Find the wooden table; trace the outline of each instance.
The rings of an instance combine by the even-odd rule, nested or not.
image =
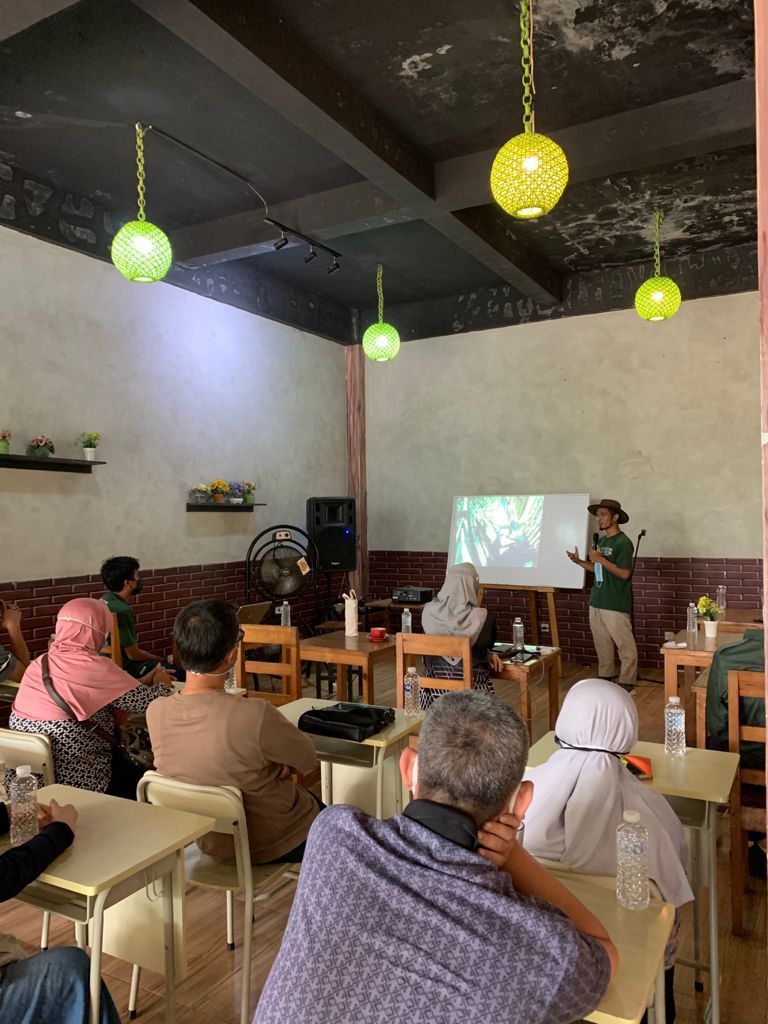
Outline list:
[[[708,859],[709,921],[710,953],[709,965],[698,963],[697,910],[694,901],[695,959],[688,966],[709,971],[711,980],[711,1024],[720,1024],[719,1003],[719,973],[716,852],[716,805],[728,803],[738,769],[739,755],[728,752],[689,748],[684,756],[678,758],[666,757],[663,744],[638,741],[631,753],[651,758],[654,778],[644,783],[667,798],[681,818],[688,812],[688,806],[693,805],[694,815],[686,823],[697,842],[699,833],[706,836]],[[530,748],[527,767],[534,767],[545,762],[558,748],[554,732],[549,732]],[[697,805],[703,812],[697,821],[694,816]]]
[[[764,625],[762,609],[758,608],[726,608],[726,612],[718,618],[718,629],[725,627],[727,631],[736,632],[746,629],[762,629]],[[698,623],[700,629],[703,629],[703,621],[701,618]]]
[[[395,661],[395,638],[392,634],[382,641],[372,641],[367,633],[361,633],[353,637],[347,637],[343,630],[321,636],[310,637],[300,641],[300,660],[316,663],[337,665],[337,696],[339,700],[347,700],[349,666],[361,667],[363,702],[374,704],[374,666],[383,661]]]
[[[50,785],[39,790],[39,800],[47,804],[52,799],[75,806],[79,814],[74,844],[49,865],[40,876],[16,897],[22,902],[75,919],[79,945],[85,945],[85,925],[90,924],[91,961],[90,970],[90,1024],[99,1024],[101,965],[105,910],[155,882],[162,882],[165,956],[166,1000],[166,1021],[172,1024],[174,1017],[173,993],[175,956],[173,874],[183,868],[184,847],[211,830],[215,822],[212,818],[152,806],[62,785]],[[0,847],[0,852],[9,846],[6,840]]]
[[[683,703],[685,707],[696,674],[711,665],[715,651],[725,645],[740,642],[742,638],[739,634],[724,632],[713,638],[707,638],[701,629],[692,634],[682,629],[672,638],[676,642],[684,642],[688,645],[683,648],[662,646],[661,651],[664,661],[665,703],[672,696],[678,695],[678,669],[684,668],[684,692]]]
[[[664,999],[664,953],[674,921],[674,907],[666,902],[654,901],[644,911],[630,911],[621,907],[616,900],[615,879],[590,875],[559,868],[547,861],[547,867],[603,924],[619,953],[618,970],[599,1006],[585,1019],[596,1024],[638,1024],[655,989],[655,1019],[658,1024],[665,1024]]]
[[[367,769],[374,768],[376,772],[376,817],[383,818],[384,794],[384,764],[388,759],[394,771],[395,814],[402,810],[402,788],[399,775],[399,755],[408,744],[409,737],[420,731],[424,713],[408,718],[403,710],[395,708],[395,721],[380,732],[360,742],[344,740],[307,733],[315,746],[318,757],[323,767],[322,784],[322,801],[329,805],[333,803],[333,765]],[[314,708],[332,706],[336,701],[303,698],[278,707],[279,711],[295,725],[303,712]]]
[[[561,650],[557,647],[540,647],[540,655],[530,654],[530,660],[523,663],[504,661],[502,672],[494,677],[515,681],[519,684],[520,714],[527,727],[530,741],[532,742],[532,716],[530,683],[532,678],[536,681],[538,673],[543,673],[547,680],[549,715],[549,728],[554,729],[559,710],[559,688],[562,675]]]

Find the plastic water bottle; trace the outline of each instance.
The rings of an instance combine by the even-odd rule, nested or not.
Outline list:
[[[412,633],[412,614],[409,608],[405,608],[402,613],[401,620],[401,633]]]
[[[716,603],[721,612],[725,611],[727,606],[726,599],[726,585],[721,585],[717,587],[716,596]]]
[[[289,603],[286,598],[282,603],[280,611],[281,619],[281,626],[285,626],[290,627],[291,623],[291,611]]]
[[[16,768],[16,773],[9,786],[9,793],[11,804],[11,817],[10,840],[12,846],[17,846],[26,842],[37,835],[39,831],[38,818],[37,783],[29,765],[21,765]]]
[[[513,624],[513,648],[515,652],[524,652],[524,626],[520,617],[516,617]]]
[[[227,673],[225,678],[224,689],[228,692],[232,692],[238,688],[237,679],[236,668],[234,665]]]
[[[415,668],[411,667],[407,669],[404,679],[404,709],[406,717],[414,717],[419,714],[420,708],[420,683],[418,674]]]
[[[694,602],[690,602],[687,611],[687,624],[686,626],[687,632],[696,634],[697,628],[698,617],[696,605]]]
[[[664,710],[665,734],[665,755],[673,757],[679,757],[686,754],[685,712],[679,696],[671,696]]]
[[[648,831],[641,823],[639,811],[625,810],[623,814],[623,823],[618,827],[616,837],[617,863],[616,894],[617,900],[622,907],[632,910],[643,910],[649,905],[648,853]]]

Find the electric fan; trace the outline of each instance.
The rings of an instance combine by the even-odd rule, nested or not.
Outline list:
[[[246,557],[246,602],[250,602],[255,592],[274,601],[289,599],[296,596],[306,585],[314,589],[315,607],[317,617],[319,596],[317,567],[319,563],[319,556],[315,543],[304,530],[289,525],[277,525],[264,530],[251,541]]]

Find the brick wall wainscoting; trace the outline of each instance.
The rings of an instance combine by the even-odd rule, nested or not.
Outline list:
[[[664,640],[664,631],[685,629],[687,603],[707,593],[714,597],[717,585],[726,584],[729,607],[760,608],[762,600],[762,563],[760,559],[664,558],[638,558],[633,584],[635,607],[635,632],[641,666],[660,667],[662,663],[659,649]],[[387,598],[396,586],[411,584],[432,587],[437,592],[444,579],[447,557],[445,552],[370,551],[370,596]],[[588,621],[588,586],[581,590],[562,590],[555,596],[560,643],[567,658],[593,663],[596,659]],[[485,604],[496,617],[500,639],[511,640],[513,619],[519,614],[530,638],[530,627],[527,593],[488,592]],[[539,622],[547,623],[546,600],[539,597]],[[548,633],[541,632],[540,642],[547,643]],[[419,627],[419,617],[414,613],[414,629]]]
[[[139,644],[143,649],[165,656],[171,652],[171,635],[174,619],[179,610],[192,601],[207,598],[220,598],[241,606],[245,601],[245,565],[243,560],[223,563],[139,570],[145,586],[135,606]],[[71,577],[0,583],[0,599],[18,602],[23,611],[22,629],[33,657],[45,651],[50,635],[54,632],[56,615],[65,602],[79,596],[100,597],[104,589],[98,574]],[[315,622],[315,592],[310,579],[295,596],[288,595],[292,613],[292,623],[299,626],[302,633]],[[339,591],[344,576],[339,573],[321,577],[319,598],[323,618],[327,592],[335,596]],[[263,620],[268,624],[279,624],[279,619],[272,613]],[[257,594],[251,598],[253,602],[265,599]],[[0,643],[7,639],[0,631]]]

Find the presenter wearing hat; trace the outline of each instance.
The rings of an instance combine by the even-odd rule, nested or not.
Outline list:
[[[629,517],[616,499],[602,499],[599,503],[588,506],[589,512],[595,516],[598,528],[605,534],[601,540],[595,533],[596,541],[586,560],[580,558],[578,549],[566,552],[571,560],[596,576],[590,592],[590,625],[598,658],[598,676],[613,680],[615,668],[615,650],[617,648],[621,665],[619,685],[630,694],[635,692],[638,657],[630,619],[632,602],[631,581],[634,547],[628,536],[621,531],[620,526],[628,522]]]

